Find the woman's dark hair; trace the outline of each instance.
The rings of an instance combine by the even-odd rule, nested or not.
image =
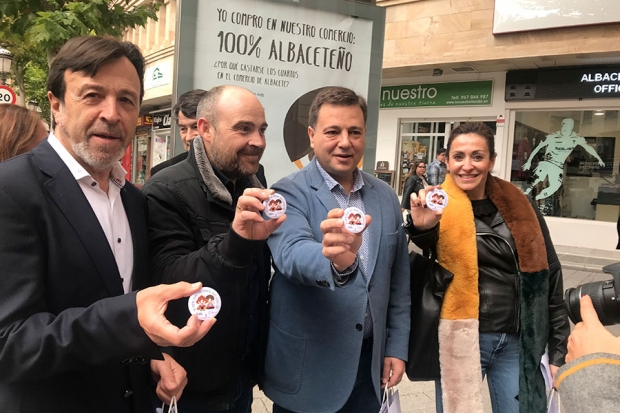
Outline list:
[[[422,160],[419,160],[415,162],[413,167],[410,171],[407,177],[409,177],[415,175],[417,171],[418,166],[421,164],[426,164],[426,162]]]
[[[130,61],[135,68],[140,82],[140,104],[144,95],[144,79],[145,61],[140,51],[134,44],[127,42],[120,42],[114,39],[95,36],[84,36],[70,39],[60,50],[51,63],[47,81],[47,89],[64,104],[66,86],[64,77],[65,71],[80,72],[92,78],[96,75],[100,67],[114,60],[125,57]]]
[[[494,140],[494,136],[493,132],[491,128],[485,124],[481,122],[467,122],[458,126],[451,131],[448,141],[447,146],[447,153],[449,157],[449,155],[451,146],[454,139],[459,136],[463,134],[475,134],[480,136],[485,139],[492,159],[495,155]]]

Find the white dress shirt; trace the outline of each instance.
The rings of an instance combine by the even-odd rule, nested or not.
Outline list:
[[[125,177],[126,172],[120,163],[115,164],[111,172],[109,189],[107,194],[101,189],[99,185],[68,151],[52,132],[48,138],[49,143],[67,166],[76,180],[94,212],[107,239],[115,259],[122,281],[125,294],[131,291],[133,264],[133,246],[130,227],[120,194],[121,190],[125,183]]]

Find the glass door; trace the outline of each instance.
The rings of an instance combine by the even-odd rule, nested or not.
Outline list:
[[[430,122],[402,121],[400,127],[401,139],[399,164],[397,180],[398,184],[396,188],[397,193],[401,196],[405,181],[416,161],[423,161],[428,164],[435,158],[435,154],[437,149],[442,147],[447,140],[446,131],[450,129],[446,127],[447,122]]]

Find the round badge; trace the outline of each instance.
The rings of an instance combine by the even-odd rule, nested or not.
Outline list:
[[[203,288],[189,297],[188,307],[191,314],[196,314],[200,320],[204,320],[208,318],[213,318],[218,314],[221,308],[221,299],[219,294],[214,289],[207,287],[203,287]]]
[[[286,209],[286,201],[284,197],[279,194],[275,193],[270,195],[268,199],[262,202],[265,208],[264,211],[265,215],[272,219],[277,219],[285,213]]]
[[[446,192],[440,189],[435,189],[430,191],[426,195],[426,204],[428,208],[435,211],[440,210],[446,207],[448,203],[448,196]]]
[[[366,225],[365,216],[364,212],[358,208],[354,207],[349,207],[345,209],[343,217],[344,223],[345,228],[351,232],[358,233],[364,230]]]

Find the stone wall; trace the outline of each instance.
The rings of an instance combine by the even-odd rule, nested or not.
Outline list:
[[[432,65],[445,63],[464,62],[516,60],[530,57],[586,57],[593,55],[598,57],[616,55],[620,49],[620,24],[612,24],[543,30],[494,36],[492,32],[494,5],[494,0],[378,0],[377,5],[386,7],[386,25],[383,68]]]

